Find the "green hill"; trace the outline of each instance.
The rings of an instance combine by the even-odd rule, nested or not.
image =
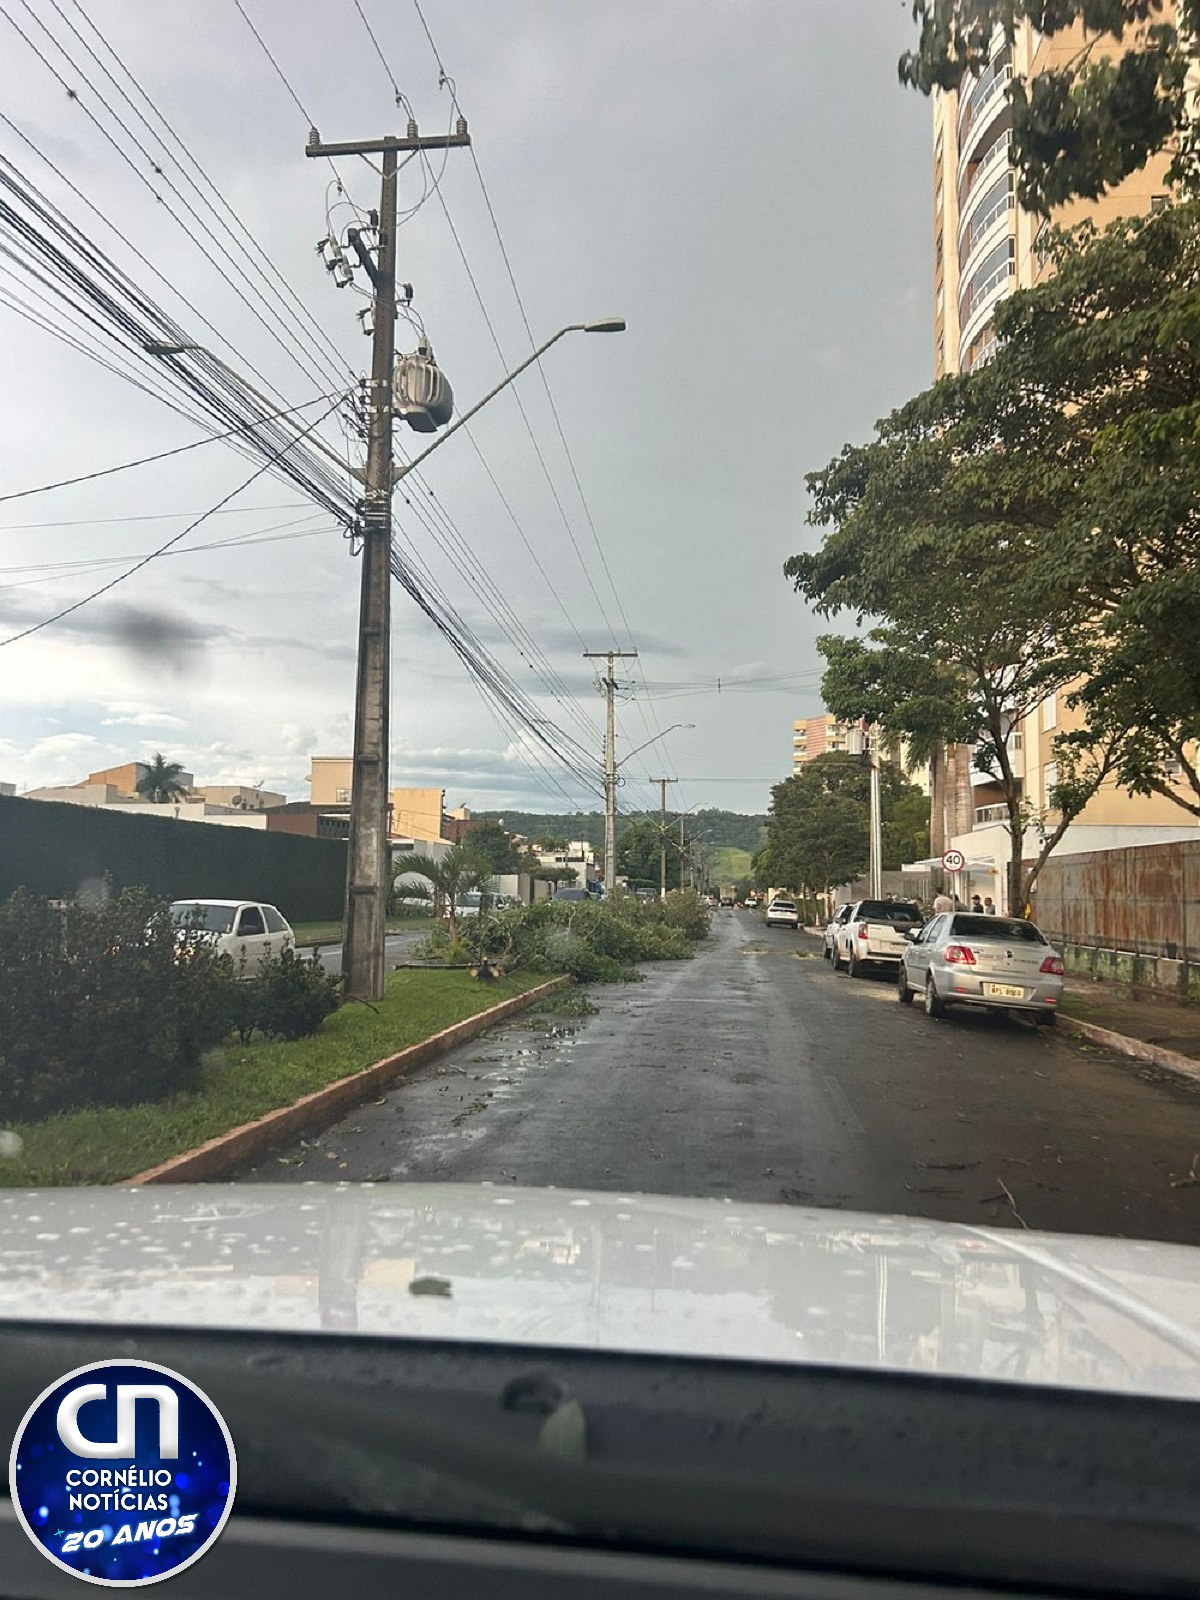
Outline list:
[[[707,857],[713,881],[720,884],[734,883],[739,879],[751,876],[751,851],[728,846],[709,850]]]
[[[501,820],[509,831],[528,838],[551,837],[586,840],[597,848],[603,846],[604,816],[600,811],[565,814],[539,814],[507,809],[472,812],[479,818]],[[758,849],[761,842],[766,819],[764,815],[748,815],[713,808],[699,810],[689,815],[686,827],[689,833],[705,836],[704,842],[715,850],[731,849],[747,858],[747,863],[738,875],[748,873],[748,855]],[[643,815],[659,816],[657,811],[646,813],[626,813],[617,817],[618,837],[630,823]],[[668,808],[668,816],[673,822],[679,813]]]

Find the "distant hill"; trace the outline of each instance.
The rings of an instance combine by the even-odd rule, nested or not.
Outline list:
[[[509,831],[529,838],[556,837],[585,840],[597,848],[603,846],[604,816],[598,811],[567,814],[543,814],[504,809],[472,812],[477,817],[502,821]],[[748,815],[714,808],[699,810],[689,815],[686,829],[707,846],[717,849],[728,848],[752,853],[760,847],[766,815]],[[617,821],[618,838],[628,824],[643,815],[658,816],[657,812],[636,812],[619,815]],[[673,819],[679,814],[668,808],[668,816]]]

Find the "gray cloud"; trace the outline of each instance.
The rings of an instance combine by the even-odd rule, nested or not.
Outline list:
[[[712,682],[753,658],[763,675],[816,667],[817,622],[782,580],[783,559],[814,542],[803,478],[930,378],[928,105],[897,87],[894,61],[913,33],[908,9],[822,0],[606,0],[602,6],[458,0],[429,16],[470,121],[530,322],[538,337],[589,315],[627,315],[624,337],[565,339],[544,362],[589,511],[584,510],[538,375],[531,372],[479,414],[470,431],[508,501],[507,509],[463,434],[423,468],[432,534],[404,507],[421,561],[546,716],[566,721],[484,606],[478,560],[590,716],[601,716],[579,641],[596,650],[632,632],[648,679]],[[312,734],[330,754],[349,749],[359,566],[336,535],[207,551],[148,566],[119,591],[11,649],[0,691],[0,712],[22,753],[53,732],[70,696],[133,702],[186,720],[191,760],[275,765],[277,783],[300,783]],[[165,32],[135,0],[96,0],[92,14],[354,372],[368,359],[348,295],[336,295],[312,248],[326,228],[326,170],[302,155],[307,127],[234,8],[175,0]],[[255,318],[249,278],[211,267],[162,204],[120,163],[16,37],[6,111],[96,204],[92,213],[65,189],[55,196],[101,246],[114,251],[198,340],[212,338],[181,294],[221,331],[224,357],[298,401],[319,386]],[[6,362],[24,378],[0,405],[0,471],[17,488],[61,478],[59,428],[72,438],[72,472],[86,473],[194,440],[192,425],[0,308]],[[505,355],[502,366],[438,204],[422,205],[401,227],[404,273],[462,405],[486,393],[529,347],[470,162],[450,152],[442,189]],[[481,805],[525,783],[521,800],[561,805],[522,764],[486,750],[501,737],[446,642],[397,590],[393,728],[433,766],[462,775],[463,799]],[[394,94],[356,17],[306,0],[258,0],[251,14],[327,137],[395,127]],[[119,518],[215,504],[247,476],[244,461],[219,445],[56,494],[37,515],[94,524],[38,532],[39,561],[111,557],[135,548]],[[619,736],[627,750],[680,713],[700,726],[669,741],[679,768],[727,779],[789,770],[791,718],[818,710],[816,680],[788,694],[699,695],[618,706]],[[448,103],[414,12],[363,0],[423,127],[442,125]],[[49,614],[62,600],[52,588],[0,592],[0,637]],[[768,789],[723,785],[675,797],[762,806]],[[260,510],[224,525],[265,533],[283,495],[265,478]],[[376,177],[361,163],[343,174],[358,205],[376,204]],[[130,257],[103,220],[111,217],[179,293]],[[558,494],[551,493],[514,400],[519,392]],[[15,515],[0,562],[30,561]],[[401,176],[406,207],[421,200],[420,167]],[[141,724],[104,730],[133,739]]]

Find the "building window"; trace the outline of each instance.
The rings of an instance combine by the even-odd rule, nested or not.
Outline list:
[[[1058,782],[1058,771],[1057,762],[1046,763],[1044,770],[1044,803],[1048,808],[1052,803],[1052,793]]]
[[[943,182],[939,179],[935,195],[935,215],[940,215],[942,210],[944,194]]]
[[[1057,710],[1057,693],[1055,692],[1049,695],[1042,705],[1042,730],[1052,730],[1057,724],[1058,719]]]
[[[1165,210],[1169,202],[1169,196],[1165,194],[1159,194],[1151,197],[1150,204],[1150,213],[1153,215]]]
[[[943,284],[939,283],[936,291],[935,302],[935,315],[939,317],[942,315],[944,306],[944,288]]]
[[[335,803],[342,804],[348,804],[350,801],[350,791],[347,789],[337,789],[335,792]]]

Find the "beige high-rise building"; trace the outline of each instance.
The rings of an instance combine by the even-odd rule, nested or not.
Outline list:
[[[1006,89],[1013,75],[1027,80],[1077,54],[1086,37],[1080,26],[1046,39],[1027,23],[1021,23],[1011,48],[998,33],[991,63],[978,79],[967,78],[959,92],[935,92],[932,111],[933,321],[935,376],[975,369],[990,359],[996,348],[994,310],[1016,288],[1032,287],[1053,270],[1040,244],[1046,224],[1018,206],[1011,157],[1012,116]],[[1089,803],[1063,840],[1060,852],[1098,849],[1184,836],[1194,829],[1186,813],[1164,796],[1135,796],[1109,782]],[[969,816],[965,782],[944,781],[947,843],[952,837],[976,868],[972,885],[987,893],[990,861],[999,869],[990,883],[999,903],[1003,892],[1002,864],[1010,848],[998,786],[972,769]],[[1015,717],[1011,742],[1014,768],[1030,806],[1044,811],[1057,776],[1052,745],[1057,734],[1079,725],[1082,718],[1066,704],[1070,690],[1064,690],[1034,714]],[[1087,218],[1101,228],[1121,215],[1146,215],[1168,202],[1165,157],[1158,157],[1095,202],[1072,202],[1052,217],[1053,224],[1067,227]],[[1101,41],[1100,52],[1114,58],[1122,51],[1117,41]]]
[[[819,756],[836,752],[846,752],[848,727],[827,712],[820,716],[796,720],[793,724],[793,775],[799,772],[805,764]]]

